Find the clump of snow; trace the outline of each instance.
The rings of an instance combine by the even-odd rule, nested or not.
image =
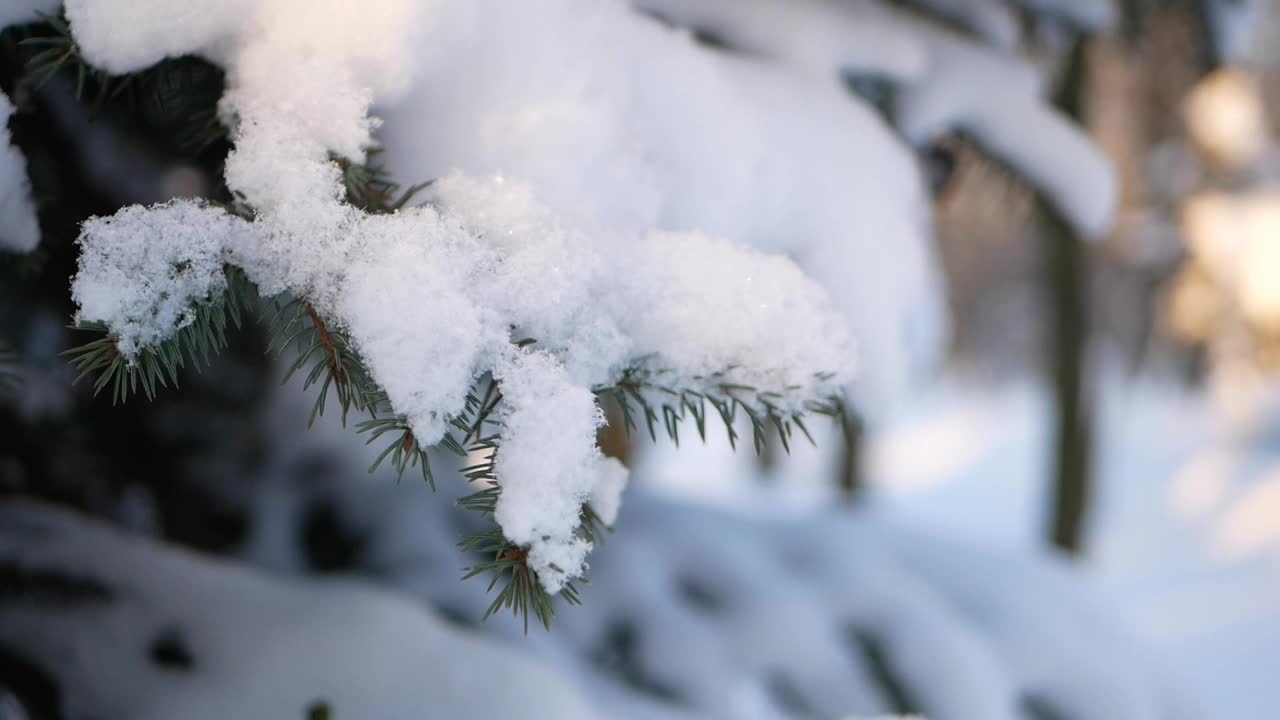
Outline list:
[[[0,91],[0,250],[27,252],[34,249],[39,240],[39,232],[26,171],[26,161],[19,149],[12,145],[7,125],[15,109],[6,95]],[[0,29],[5,26],[3,11],[0,9]]]
[[[633,335],[658,355],[643,364],[649,369],[663,371],[667,385],[702,385],[685,379],[717,366],[728,370],[718,380],[762,389],[813,386],[824,362],[804,338],[826,338],[841,347],[848,331],[822,288],[810,281],[790,260],[733,246],[730,242],[693,234],[653,233],[637,244],[621,266],[633,270],[634,293],[649,311],[629,316]],[[842,377],[826,385],[834,394],[847,377],[851,357],[828,357],[827,366],[840,366]],[[783,410],[800,411],[799,394],[787,393],[777,401]],[[758,370],[742,372],[750,366]]]
[[[443,435],[449,415],[459,411],[475,376],[482,371],[479,354],[483,348],[499,347],[508,337],[501,318],[475,305],[467,295],[465,284],[479,275],[477,240],[427,207],[384,217],[372,217],[360,222],[359,248],[342,251],[318,248],[312,251],[349,257],[346,267],[335,266],[329,286],[335,296],[331,311],[344,321],[364,360],[397,411],[408,418],[420,443],[436,443]],[[422,239],[418,242],[402,242],[415,234]]]
[[[621,504],[621,498],[629,479],[626,467],[615,458],[605,458],[598,472],[590,499],[592,509],[606,526],[611,526],[616,522]]]
[[[176,201],[152,207],[130,206],[107,218],[92,218],[84,224],[79,241],[81,248],[78,273],[72,281],[72,296],[78,306],[77,322],[99,321],[110,327],[122,355],[133,361],[142,349],[153,346],[194,321],[196,304],[219,297],[226,287],[224,268],[236,246],[246,247],[255,240],[250,224],[221,210],[191,201]]]
[[[251,15],[254,3],[250,0],[223,0],[214,11],[198,3],[173,3],[162,0],[143,0],[139,2],[103,2],[99,0],[65,0],[65,10],[81,52],[87,61],[114,74],[125,74],[143,70],[161,59],[196,52],[210,52],[233,41],[245,18]]]
[[[496,457],[496,474],[503,479],[495,516],[509,540],[530,548],[529,560],[546,589],[557,593],[566,578],[578,575],[591,544],[574,536],[583,503],[588,499],[600,474],[601,454],[594,444],[595,433],[605,421],[589,389],[574,386],[560,361],[542,351],[526,352],[512,351],[499,361],[493,376],[505,387],[502,413],[500,419],[506,438]]]

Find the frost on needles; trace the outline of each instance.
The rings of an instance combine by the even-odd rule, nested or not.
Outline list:
[[[84,224],[80,270],[72,285],[80,321],[104,324],[122,363],[135,366],[223,299],[228,268],[238,269],[263,295],[297,299],[316,328],[321,372],[338,373],[337,336],[365,381],[353,403],[373,413],[378,430],[395,429],[397,465],[435,443],[489,451],[476,477],[496,484],[471,501],[494,514],[502,534],[484,548],[497,551],[498,565],[518,557],[517,582],[530,570],[543,590],[554,595],[584,573],[595,522],[612,522],[626,475],[594,445],[603,417],[596,397],[612,396],[647,421],[672,425],[691,415],[701,431],[708,410],[727,419],[745,413],[756,429],[769,420],[788,433],[801,412],[827,405],[847,385],[853,356],[846,326],[824,291],[790,261],[705,235],[616,226],[551,210],[516,178],[451,174],[432,184],[429,204],[369,214],[347,200],[338,156],[360,158],[372,144],[372,100],[401,90],[406,80],[413,2],[344,9],[300,32],[289,0],[253,4],[206,2],[198,24],[185,5],[80,0],[66,4],[72,28],[86,59],[114,73],[128,73],[180,53],[202,54],[227,68],[228,86],[221,108],[235,144],[225,169],[228,186],[243,201],[243,213],[190,201],[132,208]],[[480,386],[495,400],[476,400]]]

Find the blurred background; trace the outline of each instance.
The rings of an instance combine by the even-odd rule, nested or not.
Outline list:
[[[718,504],[806,510],[843,501],[865,506],[915,527],[944,528],[958,535],[1006,547],[1055,547],[1074,556],[1127,624],[1168,660],[1182,682],[1207,698],[1217,717],[1266,717],[1280,700],[1272,672],[1280,658],[1280,280],[1280,175],[1275,119],[1280,105],[1280,4],[1255,2],[1245,16],[1227,18],[1198,3],[1138,1],[1123,3],[1121,30],[1086,42],[1084,71],[1068,89],[1076,115],[1118,170],[1121,197],[1113,229],[1099,242],[1066,260],[1052,248],[1052,235],[1060,232],[1033,186],[960,133],[941,139],[924,157],[935,189],[935,231],[944,269],[952,332],[944,368],[884,416],[852,433],[852,448],[837,456],[825,451],[844,440],[833,430],[818,446],[765,457],[756,494],[740,492],[740,475],[708,470],[732,461],[727,447],[635,450],[644,476],[659,478],[665,491]],[[1041,63],[1063,62],[1060,52],[1046,52]],[[1064,453],[1085,461],[1063,468]],[[1078,378],[1062,370],[1078,361]]]

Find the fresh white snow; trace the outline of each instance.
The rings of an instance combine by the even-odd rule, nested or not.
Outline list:
[[[194,321],[194,306],[220,296],[226,287],[224,265],[229,262],[234,248],[251,248],[259,240],[248,223],[217,208],[191,201],[176,201],[149,208],[130,206],[107,218],[92,218],[84,224],[79,241],[81,247],[80,270],[72,282],[72,298],[80,308],[77,321],[102,321],[110,327],[121,354],[134,360],[142,349],[152,347]]]

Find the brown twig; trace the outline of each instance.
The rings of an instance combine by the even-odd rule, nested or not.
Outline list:
[[[347,382],[346,374],[339,361],[337,347],[325,323],[319,316],[313,305],[306,303],[305,310],[313,323],[319,335],[320,343],[324,346],[327,356],[328,367],[333,374],[335,382],[344,386]]]

